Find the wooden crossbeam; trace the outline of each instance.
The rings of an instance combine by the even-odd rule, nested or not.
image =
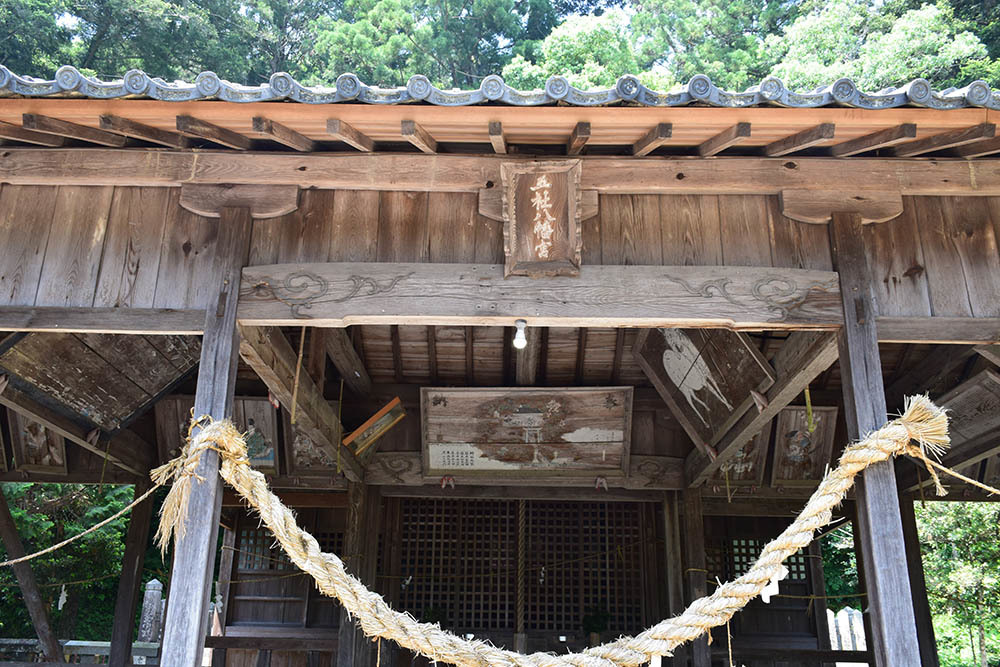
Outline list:
[[[742,142],[751,136],[751,123],[747,122],[739,122],[705,141],[697,147],[697,154],[703,157],[713,156],[732,146]]]
[[[567,142],[567,155],[578,155],[589,140],[591,136],[591,123],[587,122],[577,122]]]
[[[823,123],[765,145],[763,149],[764,155],[768,157],[781,157],[813,146],[833,138],[835,134],[835,123]]]
[[[39,424],[57,434],[127,472],[145,477],[154,464],[153,447],[131,431],[126,429],[111,437],[110,442],[89,437],[90,431],[66,417],[39,403],[15,388],[8,386],[0,395],[0,404]]]
[[[159,151],[152,160],[149,152],[88,148],[55,149],[6,146],[0,159],[0,182],[21,185],[59,185],[68,184],[171,187],[183,183],[209,183],[257,185],[288,184],[305,188],[456,192],[479,192],[487,181],[500,184],[500,167],[503,162],[532,160],[531,156],[478,156],[455,154],[292,154],[280,152],[223,152]],[[713,160],[585,156],[571,158],[582,160],[580,190],[596,190],[604,194],[779,194],[782,190],[823,188],[834,182],[846,193],[895,190],[906,196],[995,196],[1000,194],[1000,172],[993,170],[970,171],[967,163],[957,160],[866,159],[864,170],[849,161],[824,158],[771,159],[760,157],[718,157]],[[384,174],[392,174],[392,182],[387,184]]]
[[[672,137],[672,125],[669,123],[659,123],[648,132],[632,146],[632,154],[635,156],[644,156],[665,144]]]
[[[311,326],[341,327],[354,324],[479,325],[512,326],[518,318],[528,320],[528,330],[541,326],[636,326],[729,327],[737,329],[784,328],[836,328],[843,321],[834,271],[745,267],[644,266],[582,266],[579,277],[554,277],[542,281],[520,276],[503,279],[503,266],[426,263],[331,263],[315,264],[260,265],[244,269],[239,314],[240,322],[253,325],[302,326],[297,308],[307,306]],[[728,297],[724,300],[702,287],[725,279]],[[774,284],[779,280],[788,294],[777,297],[758,286]],[[297,290],[295,298],[282,287],[294,273]],[[375,287],[358,296],[357,280]],[[303,302],[300,295],[316,293],[316,298]]]
[[[835,333],[794,332],[790,335],[772,362],[778,376],[777,380],[765,394],[768,405],[761,410],[748,410],[716,445],[717,457],[712,459],[697,448],[689,454],[685,463],[686,480],[690,486],[697,486],[703,483],[744,445],[757,435],[763,427],[794,399],[798,397],[814,378],[831,366],[837,358],[837,338]]]
[[[299,132],[277,122],[261,116],[254,116],[252,122],[254,131],[264,135],[271,140],[301,152],[311,152],[315,150],[315,142]]]
[[[290,411],[295,387],[297,354],[280,330],[275,327],[257,327],[241,326],[240,356],[254,370],[278,401]],[[334,409],[324,398],[321,391],[307,374],[300,373],[297,395],[296,426],[333,460],[337,460],[339,451],[345,474],[352,481],[363,481],[364,471],[350,449],[342,446],[342,425]]]
[[[490,121],[488,127],[489,138],[495,153],[500,154],[505,154],[508,152],[506,139],[501,121]]]
[[[993,155],[1000,152],[1000,137],[994,137],[995,138],[970,143],[960,146],[949,152],[950,156],[969,159]]]
[[[327,122],[327,133],[335,139],[345,143],[362,152],[372,152],[374,149],[374,141],[369,137],[356,129],[351,125],[345,121],[337,119],[329,119]]]
[[[432,154],[437,152],[438,146],[437,141],[421,126],[413,120],[403,120],[401,123],[401,136],[424,153]]]
[[[0,331],[69,332],[84,332],[118,334],[175,334],[200,335],[204,327],[204,311],[193,309],[182,310],[170,309],[59,307],[0,306]]]
[[[177,115],[176,120],[176,127],[179,132],[192,137],[204,139],[230,148],[243,151],[249,150],[252,146],[252,142],[248,137],[228,129],[188,115]]]
[[[65,139],[62,137],[41,132],[25,129],[22,127],[11,123],[0,121],[0,138],[7,139],[44,146],[53,147],[58,147],[65,144]]]
[[[834,157],[846,157],[896,145],[912,139],[916,137],[916,123],[906,123],[881,130],[834,145],[830,149],[830,154]]]
[[[992,123],[984,123],[968,128],[962,128],[942,133],[921,139],[897,145],[891,152],[897,157],[911,157],[931,152],[959,147],[985,139],[990,139],[994,137],[996,132],[996,126]]]
[[[126,141],[124,136],[91,127],[65,121],[47,116],[37,114],[25,113],[22,117],[22,126],[26,129],[35,131],[88,142],[104,146],[119,148],[125,145]]]
[[[1000,343],[996,344],[989,344],[977,346],[975,350],[977,353],[985,358],[995,365],[1000,367]]]
[[[99,119],[101,129],[137,139],[177,149],[185,149],[190,147],[192,142],[189,138],[181,134],[147,125],[122,117],[110,114],[102,114]]]
[[[360,396],[368,396],[372,390],[372,380],[346,331],[342,329],[327,329],[325,339],[326,352],[349,388],[356,394]]]

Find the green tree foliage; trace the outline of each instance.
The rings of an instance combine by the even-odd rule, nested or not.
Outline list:
[[[109,641],[128,520],[126,515],[64,548],[29,561],[58,637]],[[26,550],[30,553],[49,546],[88,528],[125,507],[132,499],[132,487],[69,484],[3,483],[2,487]],[[34,636],[34,631],[11,568],[1,568],[0,573],[0,636],[20,638]],[[164,567],[157,550],[151,549],[147,554],[145,579],[156,577],[164,582]],[[58,603],[63,583],[67,583],[65,600],[60,610]],[[7,557],[5,551],[0,547],[0,559]]]

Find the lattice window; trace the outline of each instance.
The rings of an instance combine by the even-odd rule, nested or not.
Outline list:
[[[808,570],[807,559],[809,556],[800,551],[791,556],[785,561],[785,565],[789,571],[788,581],[808,581]]]
[[[580,632],[584,616],[598,610],[609,613],[608,630],[628,633],[642,628],[642,549],[641,506],[637,503],[587,503],[531,501],[527,503],[526,584],[525,622],[527,631]],[[401,605],[417,617],[440,622],[457,631],[512,631],[515,625],[518,501],[427,500],[406,501],[402,506],[401,557]]]
[[[767,540],[750,538],[729,538],[711,541],[706,546],[706,568],[709,573],[709,580],[713,582],[716,577],[723,581],[731,580],[744,574],[753,564],[759,556]],[[800,551],[786,559],[785,564],[789,571],[786,581],[808,581],[807,555]]]
[[[237,568],[241,570],[286,570],[294,568],[282,550],[276,544],[274,538],[267,529],[260,528],[241,528],[239,532],[239,538],[237,546]]]

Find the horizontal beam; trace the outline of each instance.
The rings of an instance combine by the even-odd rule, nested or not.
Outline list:
[[[529,326],[663,326],[791,329],[795,328],[836,329],[842,321],[836,273],[813,270],[737,267],[583,266],[578,277],[555,277],[543,281],[524,277],[504,278],[501,265],[342,263],[284,264],[244,268],[238,317],[244,325],[339,327],[358,324],[474,325],[513,326],[517,319],[527,319]]]
[[[172,309],[57,307],[0,306],[0,331],[64,332],[81,332],[115,334],[158,334],[199,335],[204,331],[205,310],[197,309],[176,310]]]
[[[878,316],[876,319],[879,342],[919,343],[979,344],[1000,342],[1000,317],[948,317],[938,316],[900,317]]]
[[[370,153],[314,154],[242,152],[125,151],[108,149],[6,147],[0,157],[0,182],[30,185],[84,184],[89,185],[175,186],[185,183],[295,184],[302,187],[374,190],[477,192],[489,182],[500,183],[500,165],[505,161],[531,161],[527,157],[487,155],[483,156]],[[775,194],[788,189],[828,188],[834,182],[845,192],[898,190],[903,195],[994,196],[1000,194],[1000,163],[984,162],[971,169],[967,160],[865,159],[864,163],[820,158],[777,158],[719,157],[712,160],[650,157],[641,158],[585,156],[568,159],[583,159],[580,188],[616,194]],[[546,160],[567,159],[553,156]]]

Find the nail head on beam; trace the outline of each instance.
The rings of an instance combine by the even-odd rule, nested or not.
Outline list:
[[[489,121],[488,128],[489,138],[494,150],[498,154],[507,154],[507,144],[504,135],[501,121]]]
[[[405,139],[425,153],[436,153],[438,146],[437,141],[421,126],[412,120],[403,120],[401,123],[401,134]]]
[[[633,145],[632,150],[633,155],[638,156],[644,156],[666,143],[672,137],[672,125],[669,123],[659,123],[653,128],[642,138]]]
[[[178,133],[150,126],[118,116],[110,114],[103,114],[99,119],[101,129],[149,142],[173,148],[183,149],[190,147],[191,143],[190,139]]]
[[[805,149],[833,138],[835,133],[835,123],[823,123],[794,134],[772,142],[764,147],[764,154],[769,157],[779,157]]]
[[[233,131],[188,115],[180,115],[176,117],[176,129],[189,136],[205,139],[224,146],[238,150],[249,150],[252,146],[251,140],[243,135]]]
[[[713,156],[734,145],[740,143],[751,136],[751,123],[747,122],[739,122],[707,140],[698,146],[697,153],[703,157]]]
[[[906,141],[916,137],[916,124],[908,123],[899,125],[881,130],[834,145],[830,148],[830,152],[833,157],[845,157],[892,146]]]
[[[374,141],[369,137],[355,128],[347,122],[337,119],[329,119],[327,122],[327,133],[337,140],[347,144],[360,151],[365,152],[372,152],[374,149]]]
[[[578,155],[589,140],[591,136],[591,122],[577,122],[567,142],[567,155]]]
[[[969,128],[962,128],[938,134],[932,136],[898,145],[893,151],[894,157],[911,157],[935,151],[958,147],[984,139],[990,139],[995,136],[996,126],[991,123],[983,123]]]
[[[123,136],[91,127],[77,124],[46,116],[35,114],[25,113],[22,117],[22,126],[27,129],[72,139],[76,139],[100,145],[112,147],[121,147],[125,145],[127,139]]]
[[[30,130],[14,124],[0,121],[0,138],[9,139],[26,143],[50,147],[59,147],[65,145],[65,139],[60,136]]]
[[[261,116],[254,116],[252,122],[254,131],[264,135],[269,139],[288,147],[303,152],[313,152],[315,148],[315,142],[297,131],[277,122]]]

